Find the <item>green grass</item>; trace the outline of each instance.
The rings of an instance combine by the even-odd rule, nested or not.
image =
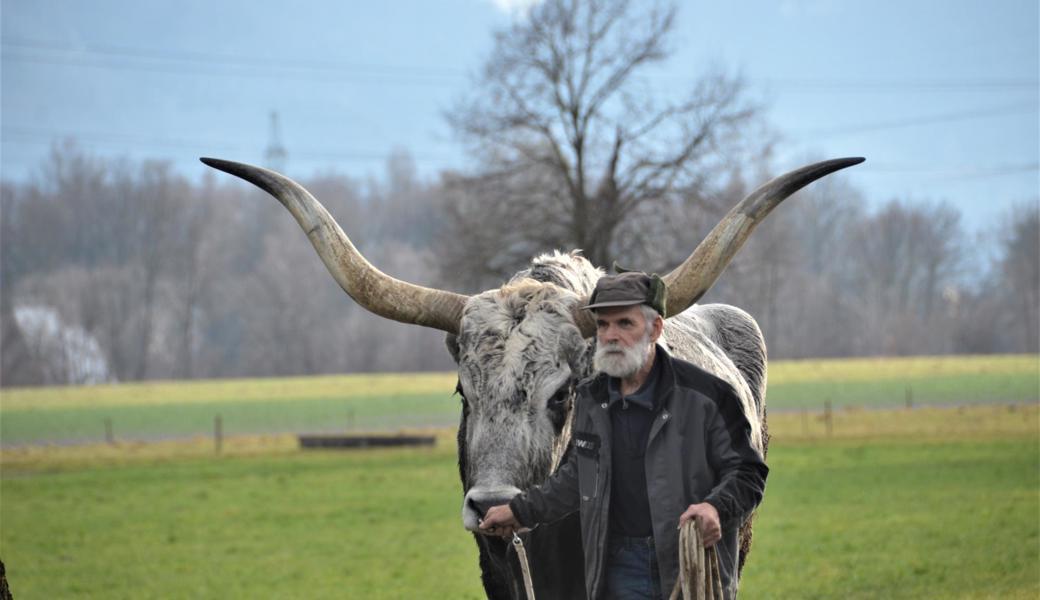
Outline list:
[[[748,598],[1036,598],[1040,592],[1040,538],[1038,534],[1038,449],[1036,437],[1028,439],[923,442],[911,441],[776,444],[770,455],[771,472],[766,499],[756,526],[754,550],[742,588]]]
[[[301,452],[289,436],[231,439],[220,458],[205,441],[110,446],[21,448],[0,452],[0,551],[16,598],[238,598],[261,597],[352,598],[481,598],[475,546],[459,523],[461,495],[451,431],[444,431],[434,449],[349,452]],[[1036,598],[1040,591],[1038,405],[1020,407],[984,406],[972,408],[837,412],[831,438],[814,421],[806,432],[798,414],[786,415],[773,423],[768,490],[755,529],[755,545],[742,586],[743,598]]]
[[[115,437],[125,439],[148,439],[197,435],[212,432],[216,414],[221,416],[225,434],[303,431],[377,430],[419,426],[449,426],[458,422],[460,401],[448,393],[428,394],[345,397],[332,399],[292,398],[251,402],[233,400],[177,404],[77,406],[37,410],[29,409],[4,411],[0,423],[0,439],[9,444],[49,441],[96,441],[105,438],[105,419],[111,419]]]
[[[767,399],[770,409],[821,408],[824,400],[830,400],[833,406],[888,407],[905,405],[909,389],[913,405],[943,405],[973,403],[1005,403],[1034,402],[1040,399],[1040,358],[1036,355],[991,355],[975,356],[916,357],[783,361],[772,362],[769,366]]]
[[[116,467],[8,473],[4,477],[0,549],[16,598],[405,598],[480,598],[475,545],[459,526],[460,490],[453,449],[444,443],[436,450],[347,453],[293,453],[286,455],[177,460]]]
[[[48,442],[76,442],[104,440],[106,419],[111,421],[117,439],[149,439],[210,434],[216,416],[221,415],[226,433],[395,429],[400,427],[445,426],[457,422],[460,401],[453,396],[455,374],[400,374],[210,381],[133,383],[118,385],[8,389],[0,390],[0,439],[5,445]],[[768,407],[775,412],[799,408],[821,409],[826,400],[838,407],[877,407],[904,406],[909,388],[914,406],[971,403],[1028,403],[1040,400],[1040,357],[1033,355],[784,361],[773,361],[769,366]]]
[[[136,382],[104,385],[19,388],[6,388],[2,390],[4,407],[11,410],[72,408],[84,406],[158,406],[235,401],[245,403],[274,402],[286,399],[307,400],[405,396],[427,394],[442,390],[449,395],[454,388],[456,377],[453,373],[394,373],[298,377],[214,380]]]
[[[5,444],[100,441],[105,438],[105,421],[109,420],[118,439],[150,439],[208,434],[213,431],[215,416],[221,415],[224,431],[229,434],[299,431],[373,430],[420,426],[447,426],[458,422],[459,400],[453,396],[455,374],[393,374],[203,381],[134,383],[115,385],[9,389],[0,391],[0,439]]]

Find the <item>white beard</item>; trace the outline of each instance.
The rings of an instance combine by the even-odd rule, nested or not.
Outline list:
[[[603,372],[612,377],[623,379],[630,377],[639,371],[645,364],[652,348],[650,344],[650,333],[648,330],[640,341],[627,348],[618,343],[607,345],[598,345],[593,358],[593,365],[595,370]]]

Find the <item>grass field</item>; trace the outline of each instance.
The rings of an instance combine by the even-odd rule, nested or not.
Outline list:
[[[66,447],[31,446],[3,450],[0,495],[0,551],[16,598],[240,598],[261,597],[352,598],[481,598],[474,542],[460,529],[460,495],[452,431],[446,429],[433,449],[348,452],[302,452],[288,435],[231,438],[219,458],[207,440]],[[1036,598],[1040,592],[1040,479],[1040,442],[1037,405],[836,411],[830,437],[815,416],[807,420],[796,412],[771,418],[770,479],[756,527],[755,546],[742,586],[742,598]]]
[[[233,434],[356,429],[371,430],[429,426],[451,426],[457,422],[460,401],[453,396],[455,374],[395,374],[108,385],[82,387],[7,389],[0,391],[0,442],[5,445],[47,442],[64,443],[104,440],[106,419],[111,422],[116,437],[125,440],[179,437],[205,434],[213,430],[215,417],[220,414],[225,432]],[[905,405],[909,389],[914,405],[1036,402],[1040,397],[1040,357],[1033,355],[946,357],[793,361],[773,361],[769,369],[768,406],[773,413],[804,408],[819,410],[828,399],[834,407],[881,407]]]

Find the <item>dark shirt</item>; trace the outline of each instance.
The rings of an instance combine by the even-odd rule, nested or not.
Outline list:
[[[661,360],[655,356],[654,365],[640,389],[628,396],[622,396],[620,389],[620,380],[611,377],[608,383],[608,398],[612,428],[612,453],[610,511],[610,530],[612,534],[630,537],[649,537],[653,535],[644,461],[650,429],[660,404],[656,396],[657,383],[661,372]]]

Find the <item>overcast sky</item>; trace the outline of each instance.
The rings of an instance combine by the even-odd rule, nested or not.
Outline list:
[[[305,177],[321,169],[354,175],[381,174],[386,157],[395,147],[409,150],[427,177],[444,168],[466,166],[466,159],[444,123],[443,112],[471,87],[469,75],[479,68],[491,45],[493,31],[508,24],[517,11],[508,0],[388,0],[380,2],[237,0],[2,0],[2,79],[0,83],[3,179],[21,181],[33,176],[54,140],[73,136],[85,149],[102,155],[167,159],[189,177],[199,178],[205,168],[196,159],[203,154],[259,163],[270,140],[269,113],[278,111],[290,176]],[[1037,0],[916,0],[863,2],[818,0],[746,0],[739,2],[683,2],[672,44],[676,54],[650,80],[662,90],[682,89],[713,64],[745,75],[753,96],[766,103],[768,122],[782,135],[774,168],[781,171],[820,158],[863,154],[869,161],[848,175],[873,203],[900,197],[912,201],[948,201],[961,209],[970,230],[990,226],[998,214],[1017,202],[1038,202],[1039,87]]]

